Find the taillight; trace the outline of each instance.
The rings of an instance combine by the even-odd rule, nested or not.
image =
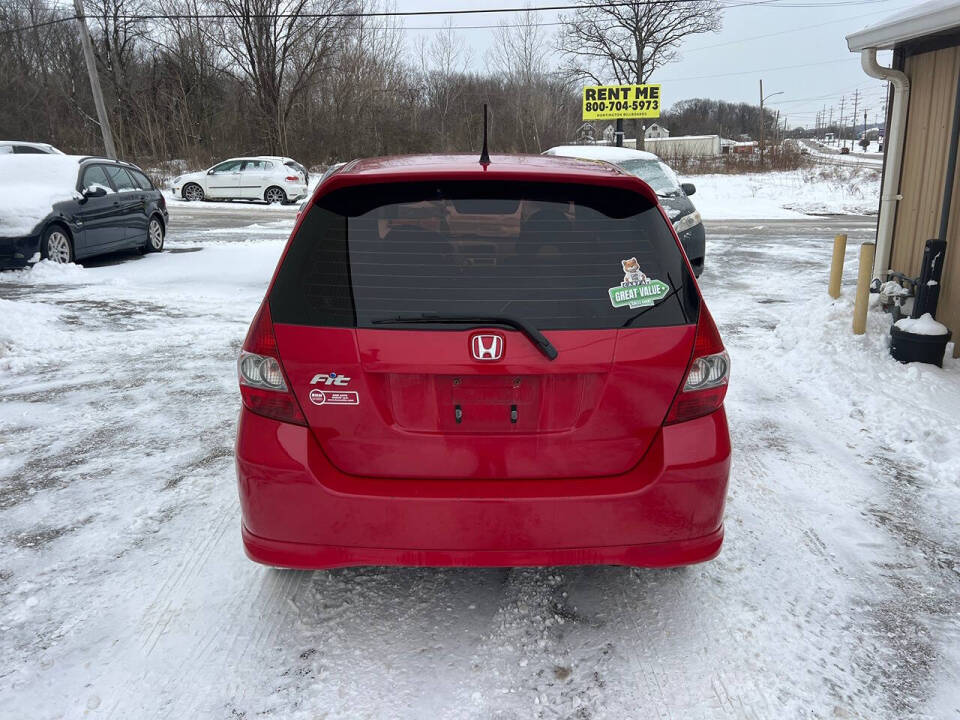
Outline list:
[[[685,377],[683,388],[677,395],[666,417],[665,424],[682,422],[710,414],[722,406],[728,384],[730,365],[729,357],[725,350],[716,325],[705,305],[702,305],[698,322],[693,355]]]
[[[296,182],[300,180],[301,179],[297,176],[287,176],[285,179],[290,182]]]
[[[305,425],[305,420],[295,398],[289,389],[280,361],[268,304],[265,300],[249,331],[238,359],[238,374],[243,403],[251,412],[284,422]]]

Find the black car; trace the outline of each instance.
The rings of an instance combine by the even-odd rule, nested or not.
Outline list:
[[[701,216],[689,198],[697,191],[692,183],[680,183],[674,171],[657,156],[651,153],[628,148],[596,145],[570,145],[555,147],[545,151],[545,155],[572,157],[609,162],[642,179],[653,189],[676,231],[696,277],[703,273],[705,254],[705,232]]]
[[[23,267],[44,258],[61,264],[125,249],[136,249],[142,252],[162,251],[168,219],[165,198],[141,169],[129,163],[96,157],[51,155],[0,157],[0,173],[7,176],[6,180],[36,190],[26,193],[25,197],[52,196],[49,213],[44,215],[42,203],[38,212],[12,224],[0,218],[0,269]]]

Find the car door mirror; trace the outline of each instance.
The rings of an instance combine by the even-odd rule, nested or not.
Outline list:
[[[695,185],[691,183],[682,183],[681,188],[686,195],[690,196],[695,194],[696,190]]]
[[[101,186],[94,186],[96,187],[85,188],[82,194],[83,198],[86,199],[105,196],[107,192],[105,188]]]

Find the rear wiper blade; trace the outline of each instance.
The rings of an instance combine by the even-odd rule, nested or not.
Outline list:
[[[516,316],[503,314],[483,315],[465,315],[437,313],[426,313],[407,315],[400,315],[389,318],[381,318],[370,321],[372,324],[417,323],[447,323],[451,324],[464,323],[479,325],[504,325],[518,330],[526,335],[542,354],[550,360],[554,360],[558,355],[557,349],[539,330],[524,320]]]
[[[647,313],[664,304],[666,300],[678,294],[684,287],[684,283],[680,283],[664,296],[661,300],[650,306],[645,308],[631,316],[620,327],[627,328],[637,319]],[[689,322],[686,311],[681,300],[680,306],[685,322]],[[672,280],[668,272],[668,279],[672,286]]]

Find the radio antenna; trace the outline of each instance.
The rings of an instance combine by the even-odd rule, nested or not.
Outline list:
[[[488,127],[487,118],[487,104],[483,103],[483,141],[480,159],[479,162],[484,165],[490,164],[491,162],[488,150],[487,127]]]

